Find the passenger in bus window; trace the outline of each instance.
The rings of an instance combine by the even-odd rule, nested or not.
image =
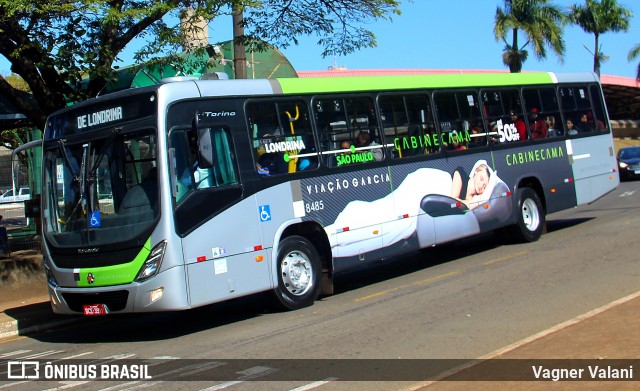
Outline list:
[[[544,120],[538,116],[538,109],[534,107],[530,112],[530,123],[532,138],[535,139],[541,139],[547,137],[547,126]]]
[[[449,147],[450,150],[463,150],[467,149],[467,148],[464,143],[459,140],[458,136],[458,132],[454,129],[451,133],[451,138],[453,141],[451,145]]]
[[[470,149],[471,148],[478,147],[484,145],[484,135],[482,134],[480,126],[475,125],[471,128],[471,132],[470,136],[471,140],[469,144]]]
[[[596,128],[598,131],[602,131],[606,130],[606,127],[603,121],[599,120],[597,120],[596,124]]]
[[[371,152],[375,161],[379,161],[383,160],[383,154],[382,149],[380,145],[371,139],[370,133],[366,131],[363,131],[358,134],[356,142],[356,147],[366,147],[368,146],[375,147],[370,149]]]
[[[349,164],[351,162],[351,158],[347,156],[352,154],[351,148],[352,144],[350,140],[343,140],[340,144],[338,149],[337,149],[335,154],[330,156],[331,161],[330,162],[330,166],[340,166],[345,164]]]
[[[497,121],[491,121],[488,125],[489,130],[488,135],[491,142],[492,143],[497,143],[499,142],[497,129]]]
[[[420,140],[422,136],[422,131],[419,124],[414,123],[410,123],[407,128],[407,135],[403,139],[406,143],[406,147],[401,150],[402,157],[414,156],[421,155],[425,154],[424,146],[417,140]]]
[[[592,118],[590,118],[589,113],[586,113],[581,116],[579,125],[578,126],[579,131],[584,132],[593,132],[595,129]]]
[[[263,145],[258,150],[258,159],[257,170],[259,174],[269,176],[286,173],[288,172],[288,164],[284,158],[284,153],[279,151],[270,152],[266,152],[267,148],[266,147],[270,144],[274,144],[280,141],[279,139],[273,139],[271,134],[265,134],[262,141]]]
[[[424,137],[427,139],[433,140],[437,137],[437,133],[435,123],[431,122],[429,123],[428,123],[424,133]],[[437,153],[440,149],[439,145],[433,143],[426,148],[426,153]]]
[[[598,119],[597,125],[594,120],[592,112],[586,112],[581,118],[580,126],[580,130],[586,131],[590,132],[596,130],[601,131],[605,129],[604,123]]]
[[[556,137],[560,134],[559,133],[558,129],[556,129],[556,121],[555,116],[549,115],[550,116],[546,116],[545,122],[547,127],[547,137]]]
[[[473,168],[469,176],[463,167],[458,167],[453,173],[451,193],[450,196],[463,202],[471,209],[477,207],[482,201],[481,197],[489,184],[492,171],[484,160],[478,160]]]
[[[566,121],[567,133],[569,135],[577,135],[578,133],[578,131],[574,124],[573,120],[568,118]]]
[[[515,111],[511,109],[510,113],[511,121],[515,124],[517,131],[518,132],[520,141],[523,141],[527,139],[527,136],[526,125],[523,119],[519,117]]]
[[[280,152],[274,152],[272,153],[265,153],[260,156],[258,160],[257,168],[258,174],[269,176],[286,173],[288,172],[288,165],[284,158],[284,153]]]

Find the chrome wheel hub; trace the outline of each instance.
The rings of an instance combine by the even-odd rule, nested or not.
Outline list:
[[[311,263],[305,255],[299,252],[292,252],[283,258],[281,265],[281,277],[285,287],[292,294],[298,296],[305,294],[312,287],[313,281],[313,272]]]
[[[528,198],[523,201],[522,207],[522,216],[525,227],[530,231],[535,231],[538,227],[540,223],[540,213],[535,202],[531,199]]]

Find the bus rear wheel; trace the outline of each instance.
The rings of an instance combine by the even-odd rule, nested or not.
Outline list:
[[[538,194],[531,188],[525,187],[518,190],[518,203],[517,216],[518,220],[510,233],[515,240],[521,242],[532,242],[536,241],[541,237],[545,224],[545,214]]]
[[[300,236],[290,236],[280,242],[277,259],[278,286],[274,289],[275,303],[279,308],[287,310],[294,310],[312,305],[319,295],[322,269],[319,256],[314,246],[306,239]]]

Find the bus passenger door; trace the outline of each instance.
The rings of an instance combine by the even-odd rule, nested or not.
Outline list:
[[[611,142],[611,134],[604,134],[602,135],[584,138],[570,139],[566,141],[567,153],[571,164],[576,193],[577,205],[593,202],[600,197],[616,187],[618,183],[617,176],[615,181],[611,179],[612,169],[616,167],[616,161]]]
[[[268,262],[257,261],[265,258],[266,253],[261,246],[262,240],[259,229],[255,221],[256,215],[250,198],[229,207],[205,222],[183,238],[182,243],[188,274],[191,305],[195,306],[217,301],[226,298],[240,296],[268,289],[270,285]],[[203,190],[189,197],[186,202],[193,203],[188,213],[197,216],[206,216],[209,212],[207,208],[212,199],[221,200],[225,191]]]
[[[564,87],[559,89],[566,120],[573,122],[574,128],[567,130],[566,150],[571,165],[576,195],[576,201],[578,205],[592,202],[608,192],[616,188],[619,182],[617,175],[613,175],[617,165],[610,127],[606,118],[606,108],[603,100],[600,86],[596,84],[585,86]]]

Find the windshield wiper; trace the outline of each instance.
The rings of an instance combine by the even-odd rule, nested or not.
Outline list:
[[[86,170],[87,152],[90,144],[83,144],[83,153],[81,161],[79,177],[75,172],[73,180],[79,183],[80,192],[80,196],[76,204],[67,218],[68,222],[73,217],[81,204],[83,206],[82,210],[86,213],[85,202],[84,204],[85,198],[86,174]],[[71,169],[73,170],[67,155],[65,151],[64,153],[65,158]]]
[[[73,175],[72,181],[79,184],[80,192],[80,198],[72,210],[71,214],[66,218],[69,220],[74,216],[77,211],[79,206],[83,206],[82,210],[86,213],[86,203],[87,185],[92,185],[96,180],[96,172],[104,157],[108,146],[112,144],[115,138],[123,128],[120,127],[114,127],[112,132],[107,140],[103,144],[100,150],[98,158],[91,166],[91,168],[87,173],[88,159],[88,151],[90,148],[90,144],[83,144],[83,152],[81,165],[78,172],[77,172],[68,155],[66,149],[66,145],[63,139],[59,140],[60,149],[67,164]],[[91,212],[93,212],[93,195],[90,195],[90,204]],[[93,160],[95,160],[95,154]]]
[[[79,177],[80,172],[76,172],[74,165],[71,162],[67,153],[66,148],[66,144],[64,139],[60,139],[59,142],[59,146],[63,156],[67,164],[67,166],[71,171],[73,175],[73,176],[72,180],[75,182],[79,182],[80,178]]]
[[[96,173],[105,155],[107,149],[113,142],[116,136],[122,131],[122,127],[114,127],[112,132],[108,139],[104,142],[99,152],[97,161],[95,161],[90,170],[88,174],[88,179],[92,184],[96,179]]]
[[[94,190],[94,185],[97,180],[97,171],[106,154],[108,147],[112,145],[115,139],[122,129],[121,127],[114,127],[112,132],[109,137],[105,140],[100,149],[97,160],[95,154],[95,149],[91,160],[92,162],[91,168],[87,174],[86,184],[90,186],[88,194],[89,202],[89,209],[90,213],[93,213],[95,209],[94,200],[95,195]],[[85,191],[83,187],[83,195]]]

